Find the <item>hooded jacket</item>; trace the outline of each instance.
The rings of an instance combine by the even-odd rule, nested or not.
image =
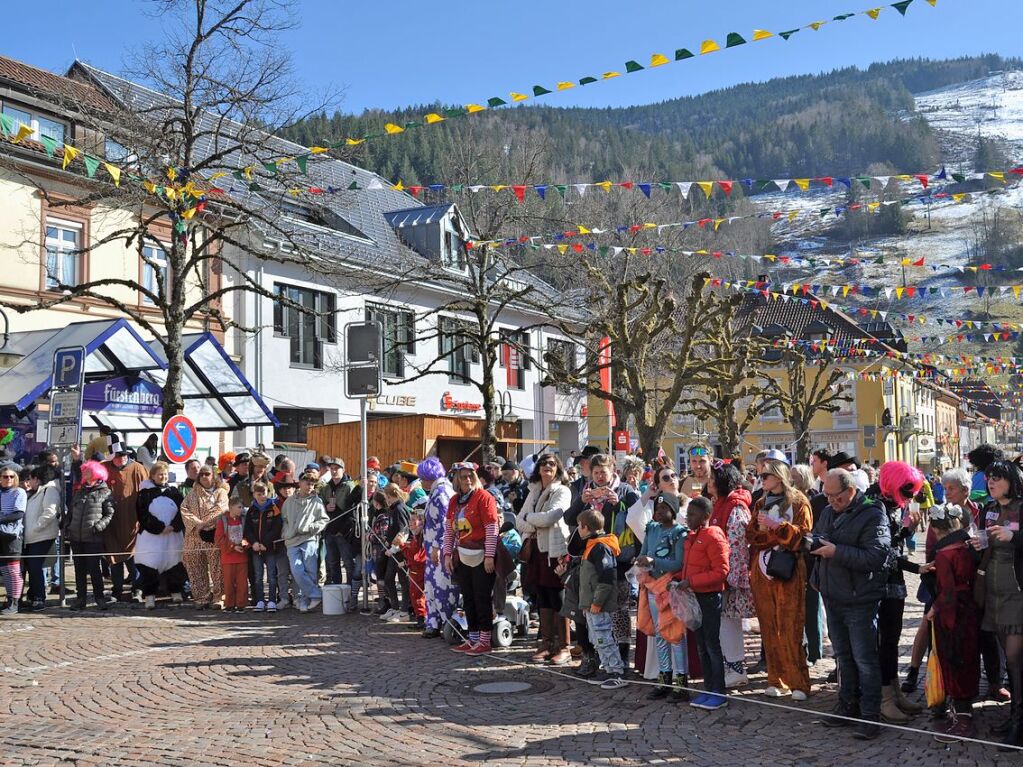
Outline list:
[[[62,488],[62,480],[55,479],[39,487],[33,495],[28,495],[24,521],[24,544],[29,544],[46,541],[51,541],[57,538],[60,518],[63,505]]]
[[[743,506],[748,510],[752,509],[752,494],[746,489],[741,487],[733,490],[724,498],[718,498],[713,503],[713,509],[710,521],[710,525],[719,527],[727,533],[729,519],[733,510],[737,506]]]
[[[114,506],[109,487],[103,481],[92,485],[80,487],[73,499],[64,526],[68,539],[72,543],[83,543],[102,544],[104,540],[104,531],[110,523],[114,515]]]
[[[252,543],[258,543],[266,547],[268,553],[272,553],[280,550],[283,525],[281,514],[273,499],[268,499],[262,507],[255,501],[246,512],[245,519],[244,538]]]
[[[287,548],[296,547],[315,539],[328,523],[329,519],[321,498],[314,492],[305,497],[296,492],[285,501],[281,513],[283,520],[283,527],[282,534]]]
[[[863,604],[878,601],[885,596],[888,577],[887,565],[892,555],[888,516],[882,504],[858,491],[848,508],[837,514],[830,504],[824,508],[814,528],[814,537],[819,536],[836,545],[835,555],[830,558],[812,557],[816,560],[809,583],[826,599],[845,605]]]
[[[586,611],[593,605],[599,606],[601,612],[612,612],[619,609],[616,586],[618,565],[617,560],[620,550],[617,536],[610,534],[602,534],[586,540],[580,567],[579,584],[579,608]]]

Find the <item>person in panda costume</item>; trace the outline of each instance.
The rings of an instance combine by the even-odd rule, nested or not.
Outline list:
[[[183,496],[179,489],[168,484],[169,468],[165,462],[155,462],[149,472],[149,479],[143,482],[140,488],[137,509],[140,531],[135,551],[135,563],[140,575],[141,587],[147,610],[155,609],[155,596],[160,584],[161,577],[165,578],[167,587],[175,604],[182,603],[182,589],[188,575],[182,563],[182,553],[184,542],[184,524],[180,512]]]

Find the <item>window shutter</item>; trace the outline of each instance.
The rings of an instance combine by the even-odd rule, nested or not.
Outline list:
[[[280,284],[274,284],[274,292],[278,297],[273,300],[273,314],[274,332],[283,335],[285,332],[285,308],[279,299],[284,291],[284,286]]]

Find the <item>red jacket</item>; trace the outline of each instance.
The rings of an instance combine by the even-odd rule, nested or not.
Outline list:
[[[423,544],[423,537],[421,532],[419,535],[411,534],[408,540],[400,546],[401,551],[408,570],[409,577],[416,583],[422,583],[425,576],[426,562],[426,550]]]
[[[699,593],[723,592],[726,588],[726,578],[729,572],[729,564],[730,548],[724,532],[721,528],[712,525],[689,533],[685,540],[684,549],[684,558],[681,579],[687,581],[694,592]]]
[[[244,517],[233,518],[225,513],[220,518],[215,529],[215,543],[221,551],[221,564],[246,564],[248,560],[248,553],[249,541],[242,539],[243,552],[236,551],[227,533],[228,526],[235,527],[240,531],[244,531]]]
[[[471,549],[485,549],[486,525],[500,525],[501,518],[498,512],[494,496],[480,487],[469,498],[462,511],[462,516],[459,520],[459,497],[456,493],[451,499],[446,517],[445,534],[445,550],[448,551],[448,541],[453,538],[453,545]]]

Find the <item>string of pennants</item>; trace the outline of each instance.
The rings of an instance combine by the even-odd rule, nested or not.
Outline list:
[[[597,236],[610,233],[635,235],[643,231],[655,231],[658,235],[666,229],[680,228],[684,230],[695,227],[716,232],[723,226],[755,219],[769,219],[771,223],[796,221],[801,218],[809,217],[821,220],[831,216],[836,218],[860,211],[877,215],[883,207],[895,205],[907,206],[921,204],[941,208],[966,202],[972,195],[967,193],[957,194],[942,193],[925,197],[913,197],[894,200],[857,203],[834,207],[830,206],[818,209],[798,209],[769,211],[724,217],[706,217],[701,219],[658,224],[650,222],[604,228],[596,226],[589,227],[579,224],[575,229],[536,235],[525,235],[497,240],[471,240],[466,244],[469,249],[485,246],[494,247],[508,247],[532,243],[540,245],[546,240],[554,240],[558,249],[564,254],[569,249],[581,254],[588,246],[583,243],[564,244],[565,240],[586,236]],[[644,255],[649,255],[654,252],[653,247],[636,249]],[[1001,194],[1002,190],[994,189],[972,194]],[[932,200],[938,200],[939,204],[933,204]]]
[[[875,338],[858,338],[839,341],[831,339],[818,340],[798,339],[780,339],[771,344],[775,348],[792,348],[801,347],[817,352],[824,350],[834,353],[844,353],[852,349],[856,353],[862,352],[861,356],[880,356],[914,361],[934,367],[941,365],[963,365],[988,364],[1009,367],[1023,366],[1023,357],[1002,355],[994,356],[961,354],[945,355],[934,352],[917,353],[903,352],[892,349],[873,349],[869,347],[884,345],[886,341]]]
[[[553,192],[565,200],[571,192],[582,199],[589,190],[600,189],[609,194],[613,189],[636,190],[649,199],[656,189],[668,194],[677,190],[683,199],[688,199],[694,188],[700,189],[707,200],[713,199],[716,192],[721,192],[727,199],[737,189],[742,189],[747,195],[765,192],[815,192],[842,186],[851,191],[854,186],[868,190],[884,190],[892,181],[920,184],[923,190],[928,190],[933,182],[950,180],[959,183],[992,179],[1005,184],[1009,176],[1023,176],[1023,165],[1004,170],[964,174],[947,172],[945,168],[934,174],[923,173],[873,176],[868,175],[797,178],[679,181],[639,182],[634,181],[577,183],[511,184],[489,184],[473,183],[406,185],[401,182],[389,185],[377,178],[362,188],[355,182],[347,188],[369,190],[388,189],[407,192],[417,198],[425,192],[452,193],[510,192],[521,203],[525,203],[528,193],[534,194],[543,201]]]
[[[874,320],[887,321],[897,319],[913,324],[934,324],[955,327],[957,331],[981,330],[981,333],[959,332],[946,336],[927,336],[907,337],[907,340],[934,342],[967,341],[974,342],[998,342],[1015,340],[1015,334],[1023,329],[1020,323],[994,322],[959,318],[955,319],[930,317],[865,307],[846,307],[830,302],[810,293],[796,295],[769,290],[766,283],[751,281],[731,281],[717,277],[707,277],[704,281],[705,287],[757,294],[769,299],[786,303],[796,302],[816,308],[837,310],[852,316],[858,316]],[[989,326],[992,332],[986,331]]]

